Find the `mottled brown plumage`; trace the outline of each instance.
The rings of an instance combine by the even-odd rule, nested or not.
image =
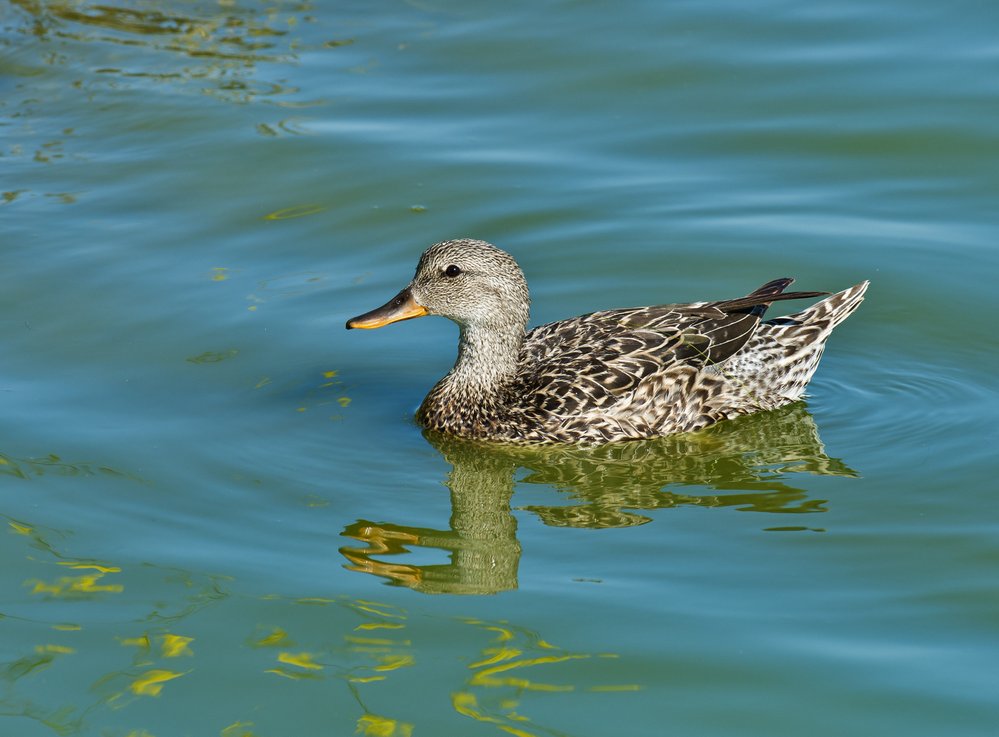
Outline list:
[[[544,325],[525,332],[530,303],[525,277],[512,257],[486,242],[465,239],[434,244],[422,256],[412,283],[385,306],[348,321],[347,327],[374,327],[430,313],[448,317],[460,326],[459,356],[453,369],[432,388],[416,415],[424,427],[463,437],[512,442],[544,443],[561,442],[601,443],[649,438],[695,430],[731,417],[785,405],[800,398],[817,365],[830,332],[861,303],[868,281],[833,295],[794,315],[764,322],[761,317],[772,302],[821,296],[822,292],[783,292],[793,280],[775,279],[746,296],[728,300],[601,311]]]

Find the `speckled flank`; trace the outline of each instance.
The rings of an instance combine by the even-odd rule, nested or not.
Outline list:
[[[868,281],[831,296],[792,316],[761,322],[765,310],[775,301],[822,296],[821,292],[785,292],[792,279],[778,279],[739,299],[603,311],[540,326],[525,333],[530,301],[522,271],[508,254],[482,241],[458,240],[435,244],[423,254],[410,289],[415,300],[432,314],[447,316],[462,327],[456,366],[429,392],[416,417],[427,428],[463,437],[530,443],[598,443],[642,439],[695,430],[734,416],[779,407],[800,398],[813,375],[831,331],[861,304]]]

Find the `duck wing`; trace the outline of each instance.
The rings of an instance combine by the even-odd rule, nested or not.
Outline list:
[[[781,278],[767,283],[744,297],[712,302],[660,306],[596,313],[608,315],[626,329],[659,330],[669,334],[676,332],[680,340],[669,362],[679,361],[700,367],[720,364],[740,350],[751,338],[767,309],[773,302],[824,296],[826,292],[783,292],[793,282],[793,278]]]
[[[783,278],[768,283],[746,296],[729,300],[632,308],[603,311],[540,326],[527,334],[521,359],[522,371],[518,389],[539,411],[562,416],[608,407],[632,391],[646,378],[683,366],[698,368],[720,364],[740,350],[751,338],[768,306],[775,301],[822,296],[823,292],[783,292],[793,279]]]

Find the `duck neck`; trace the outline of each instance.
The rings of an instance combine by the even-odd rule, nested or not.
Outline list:
[[[525,291],[512,308],[490,310],[487,315],[479,314],[474,319],[460,320],[452,318],[460,327],[458,356],[452,369],[429,392],[417,413],[416,420],[425,427],[464,437],[500,437],[514,398],[511,394],[518,374],[529,314],[529,301]]]
[[[523,326],[503,326],[503,330],[493,326],[461,325],[458,356],[454,366],[445,378],[452,389],[468,392],[484,398],[501,390],[513,377],[516,372],[519,354],[525,335]]]
[[[519,353],[525,336],[523,326],[508,326],[504,329],[462,324],[461,329],[458,357],[452,370],[437,383],[427,396],[417,414],[418,421],[426,427],[467,437],[488,436],[495,433],[502,418],[509,388],[517,371]]]

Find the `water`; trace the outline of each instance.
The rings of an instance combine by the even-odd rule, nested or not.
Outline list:
[[[0,733],[7,735],[380,735],[990,735],[999,723],[995,485],[997,212],[999,135],[997,11],[990,3],[843,3],[828,7],[776,3],[486,3],[26,2],[0,4],[0,213],[3,274],[0,367],[0,546]],[[870,277],[869,299],[833,336],[806,403],[687,436],[593,451],[483,449],[420,433],[411,412],[453,359],[456,330],[443,320],[416,320],[366,334],[343,331],[344,319],[380,304],[408,281],[422,248],[460,234],[489,239],[516,255],[532,284],[535,324],[600,308],[737,296],[776,276],[795,275],[798,289],[838,290]]]

